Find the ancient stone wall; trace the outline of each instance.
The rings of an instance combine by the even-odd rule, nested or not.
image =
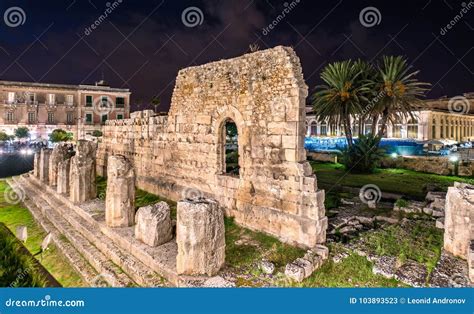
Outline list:
[[[382,167],[396,168],[400,168],[423,172],[444,175],[474,176],[474,162],[466,160],[460,161],[456,164],[447,157],[411,156],[400,156],[395,159],[390,157],[384,158],[382,161]]]
[[[188,197],[204,196],[216,199],[225,210],[227,215],[235,217],[236,222],[249,228],[271,234],[286,242],[310,247],[325,241],[327,222],[324,206],[324,192],[317,190],[316,178],[306,160],[304,147],[305,123],[305,100],[308,93],[299,59],[291,48],[277,47],[269,50],[260,51],[233,59],[220,61],[181,70],[178,75],[168,116],[153,116],[148,112],[133,115],[132,119],[107,121],[97,155],[98,174],[105,175],[107,157],[114,154],[126,156],[133,164],[137,175],[137,185],[144,190],[178,200]],[[236,177],[225,174],[225,145],[224,125],[230,118],[237,124],[238,134],[240,175]]]

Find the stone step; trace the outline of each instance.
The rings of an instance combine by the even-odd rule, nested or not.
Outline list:
[[[136,258],[128,251],[123,250],[117,246],[114,242],[100,231],[95,224],[91,224],[90,221],[85,219],[79,215],[72,209],[50,193],[39,193],[48,204],[53,208],[73,226],[80,233],[100,250],[103,254],[109,258],[131,277],[138,285],[149,287],[164,286],[165,282],[163,278]],[[23,179],[29,184],[40,188],[34,180]]]
[[[109,259],[96,247],[81,234],[60,214],[41,197],[39,188],[32,185],[24,178],[16,177],[12,179],[23,188],[26,194],[35,204],[61,234],[67,238],[73,244],[76,249],[95,269],[99,274],[96,280],[100,282],[105,281],[111,286],[116,287],[124,287],[136,285],[122,270]],[[94,281],[92,284],[97,285]]]
[[[47,232],[52,234],[52,240],[62,253],[68,260],[70,264],[78,273],[84,281],[90,285],[99,283],[97,279],[99,275],[96,271],[74,247],[70,242],[66,240],[53,224],[41,213],[41,209],[36,206],[30,198],[26,197],[23,202],[24,204],[29,210],[37,223]],[[7,180],[7,183],[12,187],[16,187],[18,184],[11,180]]]

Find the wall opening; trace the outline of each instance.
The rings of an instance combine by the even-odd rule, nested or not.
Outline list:
[[[231,119],[227,119],[224,124],[224,128],[223,129],[225,141],[223,141],[225,154],[223,171],[227,175],[236,176],[240,176],[239,153],[238,131],[236,123]]]

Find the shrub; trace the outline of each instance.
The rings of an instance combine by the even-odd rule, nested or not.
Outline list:
[[[408,206],[408,204],[407,200],[403,199],[404,198],[399,198],[395,203],[396,206],[400,208],[404,208]]]
[[[99,130],[94,130],[92,134],[93,137],[102,137],[103,133]]]
[[[380,137],[369,134],[367,135],[361,135],[355,143],[349,148],[342,152],[342,161],[347,171],[355,173],[373,173],[376,168],[380,166],[380,162],[384,155],[384,150],[379,148]]]
[[[61,129],[55,129],[49,136],[51,142],[55,143],[60,142],[64,142],[69,141],[73,139],[73,137],[72,133],[66,131]]]

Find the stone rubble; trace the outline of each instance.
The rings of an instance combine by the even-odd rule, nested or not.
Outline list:
[[[139,240],[148,245],[154,247],[166,243],[172,239],[172,225],[169,205],[165,202],[160,202],[155,204],[139,208],[136,214],[135,237]]]

